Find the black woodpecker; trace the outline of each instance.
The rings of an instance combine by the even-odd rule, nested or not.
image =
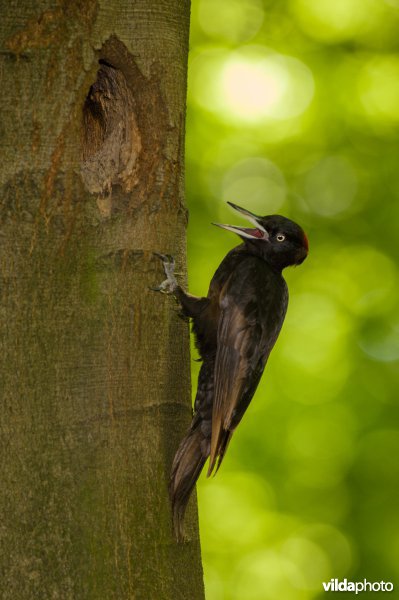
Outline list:
[[[169,488],[172,507],[174,528],[177,539],[183,539],[183,521],[188,500],[203,467],[209,456],[208,476],[220,466],[233,433],[243,416],[256,390],[270,353],[282,327],[288,304],[288,289],[281,272],[285,267],[302,264],[308,253],[308,240],[301,226],[280,215],[258,216],[233,204],[228,203],[251,222],[252,228],[215,224],[239,235],[243,242],[228,253],[214,274],[206,297],[195,297],[185,292],[178,284],[174,275],[174,261],[171,256],[158,254],[162,261],[167,279],[154,290],[175,295],[181,306],[183,314],[191,319],[198,349],[202,360],[192,422],[174,457]]]

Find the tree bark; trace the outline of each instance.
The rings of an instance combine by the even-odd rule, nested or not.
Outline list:
[[[191,417],[188,325],[178,318],[172,300],[147,289],[164,278],[161,265],[151,252],[173,253],[180,270],[185,274],[185,233],[187,213],[184,203],[183,170],[185,98],[190,0],[22,0],[4,5],[0,25],[2,162],[0,169],[0,264],[1,388],[0,435],[1,477],[0,500],[0,596],[5,599],[57,598],[66,599],[200,599],[204,598],[196,508],[193,502],[187,517],[187,542],[179,545],[173,539],[167,485],[172,457]]]

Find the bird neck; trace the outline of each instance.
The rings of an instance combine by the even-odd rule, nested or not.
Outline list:
[[[247,240],[243,245],[243,250],[248,254],[253,255],[258,257],[267,263],[272,270],[281,275],[283,269],[286,265],[282,264],[276,255],[269,252],[266,250],[268,249],[265,243],[261,244],[261,243],[257,241]]]

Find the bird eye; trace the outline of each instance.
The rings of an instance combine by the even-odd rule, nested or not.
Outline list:
[[[285,239],[285,235],[280,233],[278,234],[277,234],[276,238],[278,242],[283,242]]]

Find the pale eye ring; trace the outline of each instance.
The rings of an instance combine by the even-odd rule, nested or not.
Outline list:
[[[276,238],[278,242],[283,242],[285,239],[285,235],[281,233],[277,234]]]

